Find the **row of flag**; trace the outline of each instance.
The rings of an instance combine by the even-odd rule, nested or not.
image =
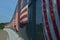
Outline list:
[[[20,23],[24,24],[28,23],[28,5],[27,5],[21,10],[20,15]]]
[[[19,5],[17,4],[13,17],[10,23],[6,25],[11,28],[16,28],[18,31],[18,25],[20,21],[20,24],[24,25],[28,23],[28,1],[26,0],[20,0],[21,2]],[[20,5],[20,12],[18,12],[19,10],[18,6]]]
[[[42,3],[40,4],[44,5],[42,7],[43,11],[42,9],[43,21],[43,31],[45,40],[60,40],[60,0],[42,0]],[[16,10],[15,8],[16,11],[14,16],[16,17],[12,19],[14,20],[9,24],[11,26],[13,23],[13,28],[15,24],[17,31],[18,29],[18,23],[22,24],[23,25],[27,24],[29,20],[28,19],[28,15],[29,17],[28,12],[28,8],[29,10],[28,5],[28,0],[19,0],[21,1],[20,6],[20,12],[18,12],[18,8],[19,10],[18,6]],[[19,18],[18,19],[18,17],[19,17]],[[19,20],[19,21],[18,22],[18,20]]]
[[[19,17],[20,21],[20,24],[24,24],[24,25],[28,23],[28,0],[21,0],[20,7],[20,19]]]
[[[60,40],[60,0],[44,0],[42,1],[43,7],[43,17],[44,29],[44,34],[45,40]]]

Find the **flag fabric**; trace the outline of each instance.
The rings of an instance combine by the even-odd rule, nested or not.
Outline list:
[[[60,19],[59,21],[60,17],[60,10],[59,6],[60,8],[60,4],[58,4],[58,0],[42,0],[43,10],[43,16],[44,28],[44,34],[45,40],[60,40]],[[59,9],[58,10],[58,8],[59,8]]]
[[[28,7],[27,0],[22,0],[21,5],[20,17],[20,23],[24,25],[28,23]],[[25,1],[26,1],[26,2],[25,3]]]
[[[58,10],[59,18],[60,20],[60,0],[57,0],[57,4]]]
[[[8,23],[8,27],[13,28],[15,28],[18,32],[18,7],[17,5],[13,16],[9,24]]]
[[[29,0],[22,0],[22,8],[23,8],[27,5],[28,1]]]
[[[17,31],[18,29],[18,6],[16,6],[14,18],[14,25]]]
[[[11,25],[13,25],[11,27],[16,29],[17,31],[18,29],[18,7],[17,5],[13,16],[13,17],[11,21]]]
[[[28,23],[28,5],[27,5],[21,10],[20,15],[20,22],[21,24],[25,24]]]

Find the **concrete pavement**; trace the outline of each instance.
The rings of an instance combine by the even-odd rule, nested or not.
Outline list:
[[[8,34],[6,31],[2,30],[0,30],[0,40],[7,40]]]
[[[24,38],[20,37],[19,36],[15,31],[9,28],[4,28],[3,30],[7,32],[8,32],[9,37],[8,40],[24,40]]]
[[[19,30],[19,35],[13,30],[9,28],[5,28],[2,30],[0,30],[0,40],[28,40],[28,38],[26,34],[26,28],[24,26],[23,30]]]

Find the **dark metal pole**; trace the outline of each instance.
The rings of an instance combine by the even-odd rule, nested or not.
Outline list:
[[[30,32],[31,36],[31,39],[29,40],[36,40],[36,0],[30,0],[28,1],[32,4],[29,6],[28,12],[29,16],[29,26],[31,33]]]

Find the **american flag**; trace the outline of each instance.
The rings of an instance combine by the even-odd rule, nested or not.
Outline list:
[[[16,30],[18,30],[18,19],[19,21],[18,16],[18,5],[15,10],[16,10],[15,16],[15,20]]]
[[[44,28],[44,34],[45,40],[60,40],[60,0],[42,0],[43,10],[43,16]]]
[[[20,23],[24,25],[28,23],[28,7],[27,0],[22,0],[21,5],[20,17]]]
[[[16,29],[17,31],[18,29],[18,6],[16,6],[16,8],[12,19],[13,25],[12,27]]]

